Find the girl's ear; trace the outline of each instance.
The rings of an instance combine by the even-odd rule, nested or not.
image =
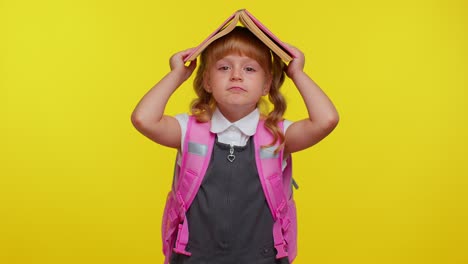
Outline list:
[[[208,74],[205,73],[203,76],[203,86],[206,92],[211,93],[212,91],[210,83]]]

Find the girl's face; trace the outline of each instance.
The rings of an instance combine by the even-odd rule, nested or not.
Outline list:
[[[268,94],[270,89],[271,79],[270,75],[263,69],[257,61],[249,57],[240,55],[230,54],[217,61],[213,62],[206,70],[204,86],[206,91],[212,94],[220,110],[225,109],[231,111],[236,110],[249,112],[254,110],[261,97]]]

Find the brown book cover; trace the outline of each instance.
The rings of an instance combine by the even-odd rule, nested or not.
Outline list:
[[[286,63],[291,61],[294,57],[289,47],[286,45],[249,12],[245,8],[237,11],[229,17],[211,34],[184,59],[185,62],[195,60],[202,51],[210,44],[214,41],[224,36],[233,30],[239,22],[247,28]]]

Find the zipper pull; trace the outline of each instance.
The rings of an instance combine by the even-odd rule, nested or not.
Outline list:
[[[230,154],[227,157],[227,158],[231,163],[235,160],[234,149],[233,144],[230,144],[230,151],[229,149]]]

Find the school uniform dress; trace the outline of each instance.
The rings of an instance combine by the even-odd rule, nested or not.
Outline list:
[[[257,170],[255,159],[255,149],[253,139],[259,119],[259,112],[256,108],[252,113],[235,123],[230,123],[217,109],[213,115],[210,131],[217,134],[210,162],[199,190],[187,213],[189,233],[189,238],[187,250],[193,254],[189,256],[173,253],[170,260],[170,264],[289,264],[288,257],[277,260],[273,240],[273,219],[264,194]],[[176,116],[182,128],[182,135],[185,135],[188,116]],[[226,157],[231,154],[236,158],[230,160]],[[291,123],[285,121],[285,130]]]

